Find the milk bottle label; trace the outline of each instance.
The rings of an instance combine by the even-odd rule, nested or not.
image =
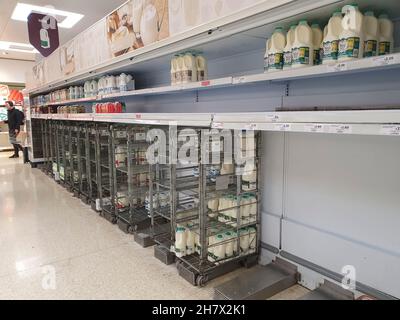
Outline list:
[[[323,59],[330,60],[336,60],[338,59],[339,41],[340,40],[333,40],[335,41],[330,41],[324,42],[323,47]]]
[[[268,58],[268,68],[271,69],[276,70],[280,70],[283,68],[284,60],[283,53],[273,53],[275,54],[270,54]]]
[[[176,72],[172,72],[171,75],[171,84],[176,84],[177,80],[177,74]]]
[[[391,42],[380,42],[379,45],[379,55],[385,55],[390,54]]]
[[[187,70],[182,72],[182,82],[191,82],[192,80],[192,70]]]
[[[351,38],[341,39],[339,43],[339,57],[344,57],[357,58],[359,57],[360,47],[360,38],[358,37],[349,37]]]
[[[310,62],[310,48],[308,47],[301,47],[297,48],[294,48],[292,52],[292,65],[302,65],[304,64],[308,65]]]
[[[206,80],[205,77],[205,71],[203,70],[198,70],[197,75],[197,79],[198,81],[202,81]]]
[[[288,52],[284,52],[284,66],[290,67],[292,64],[292,52],[290,51],[286,51]]]
[[[364,57],[369,57],[376,56],[377,54],[377,41],[375,40],[369,40],[364,42]]]

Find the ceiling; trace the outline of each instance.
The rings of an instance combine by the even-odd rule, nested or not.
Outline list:
[[[18,2],[41,6],[51,5],[56,9],[83,14],[84,18],[77,23],[72,29],[59,29],[60,37],[60,45],[68,41],[84,30],[89,27],[125,2],[127,0],[0,0],[0,40],[5,41],[30,44],[29,42],[26,22],[16,21],[12,20],[11,16],[15,7]],[[8,59],[35,60],[39,59],[40,55],[36,56],[35,54],[8,51],[6,55],[0,53],[0,58]]]

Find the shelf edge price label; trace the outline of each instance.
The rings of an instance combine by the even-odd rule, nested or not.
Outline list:
[[[267,115],[267,121],[275,122],[279,122],[280,118],[280,116],[276,114],[269,114],[271,115]]]
[[[222,129],[224,128],[224,124],[221,122],[214,122],[213,124],[213,128],[218,129]]]
[[[394,136],[400,136],[400,125],[383,125],[381,128],[381,132],[383,135]]]
[[[201,84],[201,86],[206,87],[206,86],[210,86],[211,85],[211,81],[209,80],[205,80],[207,81],[202,81]]]
[[[373,58],[373,64],[376,66],[384,66],[394,64],[399,62],[394,55],[387,55],[385,56],[381,56]]]
[[[340,72],[347,71],[348,69],[348,64],[344,62],[340,62],[342,63],[330,64],[332,65],[327,65],[327,71],[330,72]]]
[[[234,84],[240,84],[245,82],[246,79],[243,75],[242,77],[238,77],[234,78],[233,83]]]
[[[352,126],[347,124],[335,124],[330,126],[330,131],[331,133],[340,134],[352,134]]]
[[[258,127],[256,123],[249,123],[251,124],[247,124],[244,128],[244,130],[248,130],[253,131],[257,130]]]
[[[274,128],[275,128],[276,131],[286,132],[291,131],[291,124],[285,123],[281,124],[276,124]]]
[[[305,132],[314,133],[323,133],[324,131],[324,126],[321,124],[307,124],[304,126]]]

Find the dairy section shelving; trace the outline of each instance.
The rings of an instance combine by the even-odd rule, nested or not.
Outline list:
[[[179,122],[178,129],[206,127],[229,130],[252,130],[257,132],[257,188],[253,193],[257,198],[257,252],[263,265],[276,258],[283,258],[306,270],[300,280],[301,284],[314,290],[325,277],[340,283],[342,266],[353,265],[357,268],[356,291],[383,298],[400,297],[400,282],[395,271],[400,267],[396,228],[398,228],[398,174],[400,123],[399,102],[399,27],[400,7],[397,1],[357,1],[362,11],[389,12],[395,26],[395,51],[389,55],[276,72],[263,72],[265,41],[277,26],[287,27],[302,19],[325,23],[335,10],[353,1],[332,0],[316,1],[300,0],[296,1],[276,1],[256,7],[221,21],[201,26],[176,37],[133,52],[99,66],[31,90],[32,97],[111,74],[129,73],[135,76],[137,90],[120,94],[98,95],[92,98],[50,103],[53,107],[76,104],[84,105],[88,111],[95,102],[122,101],[126,106],[126,113],[120,114],[50,115],[32,114],[32,127],[38,126],[43,119],[59,120],[59,128],[64,128],[70,120],[81,119],[90,127],[90,197],[93,206],[106,212],[125,232],[132,232],[137,225],[134,213],[139,212],[140,221],[150,224],[150,233],[159,248],[176,253],[176,245],[184,231],[200,230],[189,235],[201,238],[200,252],[177,257],[179,272],[193,284],[203,284],[224,270],[231,262],[208,260],[229,241],[210,244],[208,235],[218,236],[207,221],[213,201],[208,167],[186,168],[165,165],[137,166],[135,130],[152,126],[167,129],[170,123]],[[187,49],[200,50],[208,58],[210,80],[175,86],[170,86],[170,61],[173,54]],[[234,174],[233,182],[228,189],[229,201],[240,201],[242,181]],[[41,129],[33,130],[33,147],[39,153],[43,151]],[[216,224],[234,232],[233,223],[219,221],[216,214],[211,213]],[[149,177],[132,178],[139,168],[149,170]],[[185,221],[179,210],[186,204],[186,213],[198,211]],[[120,127],[127,131],[127,141],[115,137]],[[136,194],[139,186],[147,185],[148,195]],[[127,178],[123,166],[117,168],[115,160],[127,163]],[[233,214],[232,207],[241,212],[239,203],[225,210]],[[70,155],[59,152],[62,163]],[[345,220],[354,222],[358,226],[343,224]],[[239,255],[232,262],[247,258]],[[199,112],[209,113],[204,119]],[[125,197],[127,184],[129,202]],[[377,278],[376,273],[388,275]]]

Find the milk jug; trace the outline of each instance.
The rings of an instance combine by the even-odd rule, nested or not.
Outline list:
[[[320,51],[321,45],[323,41],[323,32],[318,24],[314,23],[316,24],[312,24],[313,40],[313,46],[314,50],[313,57],[313,63],[314,65],[318,65],[321,64],[321,60]]]
[[[329,21],[327,27],[327,33],[324,38],[323,43],[323,49],[322,64],[328,64],[337,61],[338,57],[339,49],[339,38],[343,30],[342,25],[342,15],[341,11],[335,11]]]
[[[200,54],[196,56],[196,61],[197,77],[197,81],[203,81],[208,79],[208,70],[207,61],[203,55]]]
[[[195,251],[195,235],[193,231],[194,227],[193,223],[189,223],[187,226],[186,231],[186,255],[192,255]]]
[[[296,68],[309,66],[313,66],[313,33],[311,28],[305,20],[301,20],[295,30],[295,40],[292,49],[292,68]]]
[[[342,61],[351,60],[360,58],[364,55],[362,53],[363,45],[362,47],[363,39],[362,32],[364,15],[359,11],[357,4],[351,4],[343,7],[342,11],[345,15],[342,20],[342,26],[343,30],[340,36],[338,61]]]
[[[215,243],[220,244],[214,247],[214,260],[217,261],[221,260],[225,258],[226,250],[226,244],[222,242],[226,241],[225,240],[225,236],[222,234],[218,234],[215,238]]]
[[[186,247],[187,243],[186,238],[186,229],[184,226],[180,225],[178,225],[176,229],[175,239],[175,252],[177,257],[180,258],[184,257],[186,254]]]
[[[197,81],[197,73],[196,60],[194,56],[191,52],[189,52],[184,55],[184,65],[182,75],[182,83],[186,83],[195,82]]]
[[[284,61],[283,70],[290,69],[292,66],[292,48],[294,41],[296,25],[292,25],[287,33],[286,41],[286,45],[284,51]]]
[[[249,230],[246,228],[239,230],[240,242],[240,248],[242,253],[245,254],[248,252],[250,245],[250,239]]]
[[[183,82],[184,64],[184,59],[183,55],[179,55],[177,58],[177,63],[176,80],[176,84],[182,84]]]
[[[171,59],[171,85],[173,86],[177,84],[177,71],[178,67],[177,65],[178,61],[178,56],[175,56],[175,57]]]
[[[394,42],[393,34],[394,30],[394,26],[392,21],[389,18],[387,14],[381,14],[379,17],[379,34],[380,32],[379,41],[379,50],[378,54],[380,55],[384,55],[389,54],[393,52]]]
[[[267,72],[268,70],[269,51],[271,47],[271,42],[269,38],[266,42],[266,51],[264,57],[264,72]]]
[[[226,243],[225,254],[228,258],[233,256],[234,254],[234,245],[233,236],[232,232],[229,231],[225,233],[225,238],[227,241],[230,240],[232,240]]]
[[[283,69],[284,60],[283,55],[284,57],[284,51],[286,44],[286,40],[284,32],[282,27],[277,27],[274,32],[271,38],[270,43],[270,48],[268,52],[268,70],[269,72],[281,70]]]
[[[372,57],[377,55],[378,51],[378,38],[379,28],[378,19],[374,15],[374,11],[367,11],[364,15],[364,23],[363,21],[364,29],[364,52],[363,57]]]

